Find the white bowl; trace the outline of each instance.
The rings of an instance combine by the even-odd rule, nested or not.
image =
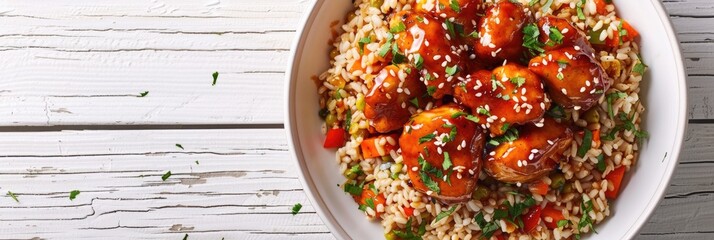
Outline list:
[[[634,237],[662,198],[677,162],[686,126],[686,95],[685,74],[678,42],[667,16],[659,0],[615,0],[615,4],[620,16],[625,19],[641,33],[641,54],[649,67],[642,89],[641,96],[646,107],[643,126],[650,134],[650,138],[642,146],[638,162],[626,176],[621,194],[611,207],[612,215],[604,222],[596,227],[599,233],[589,235],[589,239],[629,239]],[[378,223],[368,221],[351,198],[336,186],[344,181],[344,177],[339,173],[334,151],[322,148],[324,137],[320,132],[321,120],[317,114],[319,110],[317,89],[310,76],[318,75],[329,68],[328,53],[332,47],[327,44],[331,36],[330,23],[344,19],[346,14],[354,8],[350,0],[315,0],[304,18],[293,48],[286,76],[286,128],[288,132],[288,144],[297,164],[304,189],[314,208],[335,236],[339,239],[383,239],[383,230]]]

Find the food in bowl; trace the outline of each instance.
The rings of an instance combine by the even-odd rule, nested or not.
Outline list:
[[[445,238],[482,239],[574,239],[596,230],[597,225],[611,215],[609,202],[614,201],[621,190],[623,176],[637,160],[638,142],[648,136],[639,126],[644,108],[639,99],[639,88],[646,66],[638,55],[638,32],[617,15],[613,5],[602,0],[483,1],[479,0],[355,0],[355,10],[348,15],[332,43],[335,48],[329,53],[331,68],[317,77],[320,113],[324,120],[325,148],[336,149],[336,160],[346,180],[340,187],[358,203],[358,208],[369,218],[381,221],[386,239],[441,239]]]

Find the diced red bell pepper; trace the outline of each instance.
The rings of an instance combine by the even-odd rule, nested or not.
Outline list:
[[[614,199],[618,196],[620,188],[621,188],[622,180],[624,176],[626,168],[623,166],[619,166],[621,167],[616,168],[606,176],[604,178],[608,180],[608,184],[613,186],[612,190],[608,190],[605,192],[605,196],[610,199]]]
[[[328,130],[326,136],[325,141],[323,145],[324,148],[338,148],[344,146],[346,138],[346,133],[344,129],[340,128],[335,128]]]
[[[414,208],[410,207],[404,207],[403,209],[406,216],[407,217],[409,217],[413,216],[414,210]]]
[[[526,214],[522,216],[523,226],[523,231],[527,233],[528,233],[534,230],[538,225],[541,219],[541,210],[540,206],[532,206]]]
[[[545,225],[550,229],[554,229],[558,228],[558,222],[565,219],[563,215],[561,210],[554,208],[552,204],[547,204],[542,210],[542,218]],[[549,218],[550,222],[545,218]]]
[[[595,0],[596,10],[597,13],[603,15],[607,15],[607,13],[608,13],[606,8],[607,4],[605,1],[606,0]]]
[[[362,156],[365,158],[372,158],[379,157],[384,155],[388,155],[391,150],[395,150],[395,151],[399,148],[398,143],[395,145],[390,144],[385,138],[386,143],[383,147],[384,153],[381,155],[377,149],[376,145],[382,138],[391,137],[398,142],[399,136],[395,134],[391,135],[387,135],[374,137],[363,140],[363,141],[360,145],[362,152]]]
[[[376,194],[373,190],[369,189],[369,185],[365,184],[365,185],[360,196],[358,200],[358,203],[362,205],[366,205],[367,203],[367,199],[372,199],[372,200],[374,204],[375,208],[379,205],[381,204],[385,206],[386,206],[386,199],[383,194]],[[377,212],[377,209],[373,209],[375,212],[375,217],[380,217],[381,213]]]

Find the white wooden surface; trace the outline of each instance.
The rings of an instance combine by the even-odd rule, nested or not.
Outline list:
[[[17,194],[20,204],[7,197],[0,197],[0,239],[181,239],[187,233],[191,239],[332,239],[330,234],[306,199],[288,154],[282,122],[282,87],[289,47],[299,20],[310,0],[92,0],[0,0],[0,117],[0,193],[11,191]],[[710,0],[663,0],[681,40],[689,77],[690,124],[680,165],[665,198],[637,239],[714,239],[714,118],[714,23],[714,3]],[[289,208],[297,202],[305,205],[299,215],[292,216]],[[82,191],[74,201],[68,199],[69,191],[76,189]],[[220,72],[217,86],[211,86],[213,71]],[[161,181],[161,175],[170,170],[174,175],[165,182]],[[143,91],[150,91],[146,98],[135,97]]]

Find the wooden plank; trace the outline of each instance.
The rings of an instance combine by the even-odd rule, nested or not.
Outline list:
[[[234,1],[174,1],[170,3],[143,1],[96,1],[88,3],[63,0],[49,3],[38,1],[16,1],[0,6],[0,25],[8,26],[0,29],[0,80],[0,115],[4,116],[0,126],[147,124],[200,124],[281,123],[283,118],[281,109],[284,71],[297,22],[307,2],[294,0]],[[221,72],[217,85],[211,86],[213,71]],[[136,98],[139,92],[150,91],[146,98]],[[38,8],[39,4],[52,6]]]
[[[110,239],[180,239],[185,232],[198,239],[246,239],[271,238],[310,239],[331,237],[328,231],[310,205],[301,189],[293,164],[289,161],[283,130],[156,130],[134,131],[85,131],[5,133],[0,138],[0,172],[1,192],[13,191],[19,197],[19,204],[6,196],[0,198],[0,238],[87,239],[105,238]],[[289,209],[296,203],[305,205],[299,215],[292,216]],[[75,189],[82,191],[74,201],[68,200],[68,193]],[[170,170],[174,174],[167,180],[162,182],[161,175]],[[185,149],[176,148],[175,143],[180,143]]]

